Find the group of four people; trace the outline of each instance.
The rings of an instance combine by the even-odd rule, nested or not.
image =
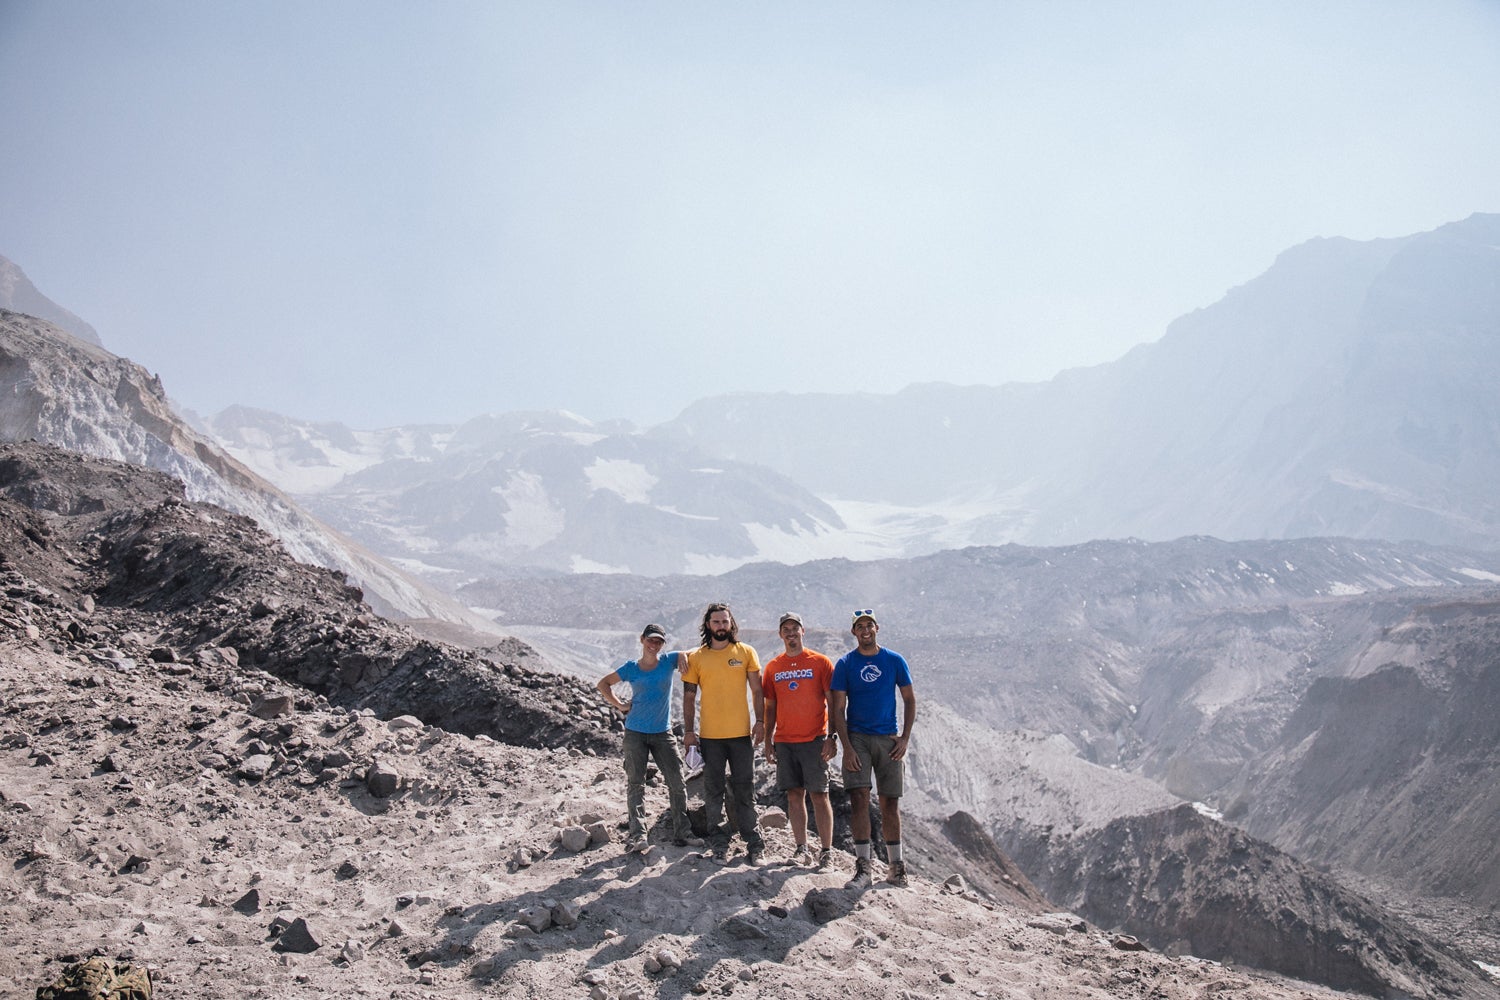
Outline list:
[[[901,655],[878,644],[879,625],[871,608],[853,612],[850,629],[857,645],[836,662],[804,646],[803,619],[792,611],[780,616],[777,629],[785,649],[762,669],[756,650],[739,640],[737,623],[728,605],[715,602],[704,611],[697,648],[663,653],[667,636],[661,625],[648,624],[640,635],[641,655],[600,679],[596,687],[605,701],[625,715],[624,766],[627,782],[628,852],[646,848],[645,785],[648,760],[653,758],[667,786],[674,842],[679,846],[702,845],[689,824],[682,762],[671,728],[671,693],[675,677],[683,684],[683,745],[701,754],[709,855],[722,865],[729,862],[730,833],[724,822],[726,798],[750,864],[759,864],[765,852],[754,803],[754,759],[757,746],[777,770],[777,786],[788,794],[787,812],[795,846],[791,861],[825,870],[832,864],[833,813],[830,799],[828,765],[842,747],[842,777],[850,799],[850,827],[855,849],[855,873],[847,887],[860,888],[872,885],[871,788],[878,793],[887,862],[886,882],[907,885],[899,808],[907,749],[917,708],[908,664]],[[807,797],[811,798],[821,850],[815,859],[807,846]],[[631,684],[631,701],[622,703],[613,690],[620,681]],[[897,700],[903,709],[898,727]]]

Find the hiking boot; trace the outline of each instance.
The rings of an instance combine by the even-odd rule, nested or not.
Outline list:
[[[889,864],[885,881],[892,886],[904,888],[909,886],[906,866],[903,860]]]
[[[801,867],[810,865],[812,862],[812,857],[807,844],[797,844],[788,862],[792,865]]]
[[[845,884],[844,889],[866,889],[872,887],[871,860],[857,857],[855,863],[855,875]]]
[[[678,847],[702,847],[705,843],[705,839],[690,835],[685,836],[674,838],[674,845]]]
[[[833,852],[831,848],[823,848],[819,853],[814,867],[816,871],[822,872],[834,867],[834,863]]]
[[[715,845],[710,852],[710,857],[715,864],[721,866],[727,866],[729,863],[729,851],[727,845]]]
[[[746,858],[746,863],[751,866],[759,866],[762,862],[764,855],[764,845],[759,844],[748,847]]]
[[[629,839],[625,846],[625,853],[630,854],[643,853],[647,848],[648,842],[645,836],[637,836]]]

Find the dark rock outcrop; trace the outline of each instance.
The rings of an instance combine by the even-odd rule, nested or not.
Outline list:
[[[340,572],[298,563],[248,518],[184,500],[182,484],[167,475],[107,460],[88,458],[37,443],[0,445],[0,566],[48,588],[58,605],[77,608],[87,600],[117,628],[154,637],[139,653],[140,660],[175,659],[194,664],[191,670],[230,674],[243,665],[283,678],[350,709],[369,709],[385,717],[411,713],[428,724],[524,745],[610,751],[618,739],[598,717],[577,710],[597,701],[583,685],[518,662],[501,662],[413,636],[407,629],[379,618]],[[78,612],[51,626],[80,649],[96,648],[89,617]]]

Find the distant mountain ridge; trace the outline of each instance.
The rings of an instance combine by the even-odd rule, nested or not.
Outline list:
[[[213,418],[209,427],[231,452],[366,544],[441,583],[519,572],[715,573],[756,561],[914,556],[972,545],[1068,545],[1096,538],[1380,538],[1492,549],[1500,543],[1500,366],[1500,215],[1478,214],[1427,233],[1368,242],[1320,238],[1285,251],[1267,272],[1170,325],[1160,341],[1139,346],[1114,362],[1062,373],[1046,383],[991,386],[914,385],[896,394],[744,392],[698,400],[669,422],[642,431],[623,421],[593,423],[567,413],[495,414],[458,426],[357,431],[235,407]]]
[[[1336,535],[1500,547],[1500,402],[1492,388],[1500,382],[1500,215],[1475,215],[1424,234],[1366,242],[1321,238],[1284,252],[1267,273],[1171,325],[1161,341],[1137,347],[1116,362],[1063,373],[1048,383],[994,387],[913,386],[894,396],[748,393],[699,401],[650,434],[680,441],[711,442],[724,456],[798,472],[802,482],[825,499],[884,501],[917,507],[969,500],[985,509],[947,527],[966,543],[1068,544],[1094,538],[1166,539],[1195,534],[1242,538]],[[807,433],[822,427],[856,428],[862,462],[853,461],[849,434]]]
[[[411,569],[436,579],[463,580],[522,571],[668,573],[683,570],[714,572],[763,558],[796,557],[807,540],[843,529],[838,513],[786,476],[641,435],[623,421],[597,424],[566,412],[509,413],[477,417],[460,425],[352,431],[340,425],[300,423],[275,414],[238,407],[214,416],[208,426],[231,453],[297,489],[300,500],[323,519]]]

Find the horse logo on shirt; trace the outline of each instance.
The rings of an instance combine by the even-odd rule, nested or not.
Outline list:
[[[862,667],[859,673],[860,679],[866,683],[874,683],[878,681],[881,676],[881,671],[875,663],[871,662]]]

